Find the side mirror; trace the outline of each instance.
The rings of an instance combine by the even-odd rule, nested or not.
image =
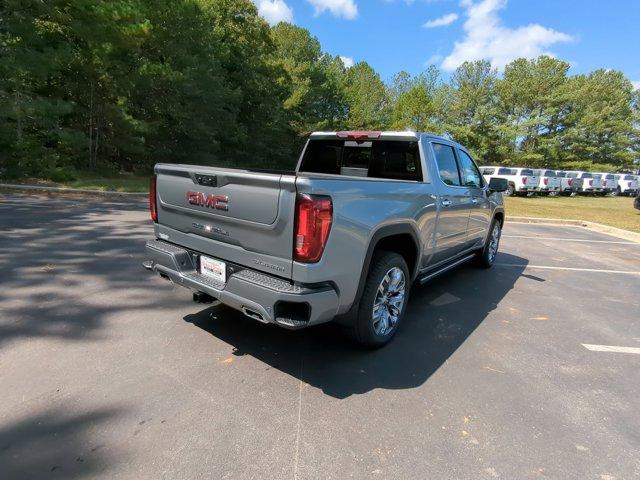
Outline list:
[[[504,192],[508,190],[508,180],[503,178],[498,178],[494,177],[490,179],[488,187],[490,192]]]

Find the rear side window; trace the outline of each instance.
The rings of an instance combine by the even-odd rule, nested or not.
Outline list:
[[[498,175],[514,175],[515,173],[512,169],[506,168],[500,168],[498,171]]]
[[[396,141],[374,140],[369,141],[331,140],[310,140],[304,154],[299,171],[305,172],[393,179],[422,181],[422,175],[419,150],[417,141]]]
[[[438,168],[440,177],[445,184],[453,186],[460,186],[461,184],[453,147],[437,143],[432,143],[436,161]]]
[[[495,172],[495,168],[483,168],[482,170],[482,174],[485,175],[493,175]]]

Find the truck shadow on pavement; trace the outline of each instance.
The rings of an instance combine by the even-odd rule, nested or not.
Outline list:
[[[421,386],[451,356],[499,304],[523,273],[527,259],[500,252],[498,260],[501,264],[509,263],[511,267],[497,266],[487,272],[468,265],[447,273],[422,286],[414,286],[404,322],[394,340],[384,348],[372,351],[359,348],[349,341],[338,326],[328,324],[299,331],[288,331],[276,326],[260,324],[225,306],[213,306],[195,314],[187,315],[184,319],[232,346],[236,355],[250,355],[263,362],[321,390],[326,394],[340,399],[378,389],[407,389]]]

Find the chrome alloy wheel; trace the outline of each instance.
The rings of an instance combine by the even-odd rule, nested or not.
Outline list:
[[[374,302],[372,318],[373,322],[373,327],[376,335],[383,336],[390,332],[396,325],[400,317],[404,303],[406,292],[406,285],[405,276],[402,270],[397,267],[392,267],[383,278],[377,290]]]
[[[490,263],[492,263],[497,253],[500,239],[500,224],[496,223],[491,234],[488,249],[488,259]]]

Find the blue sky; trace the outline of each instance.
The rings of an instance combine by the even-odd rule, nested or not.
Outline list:
[[[498,70],[511,60],[519,56],[534,57],[541,53],[548,53],[570,62],[572,73],[584,73],[598,68],[619,69],[640,88],[640,0],[610,0],[606,2],[590,0],[281,0],[254,0],[262,16],[272,23],[283,19],[306,28],[319,39],[325,51],[357,61],[366,60],[388,81],[400,69],[416,75],[432,62],[448,73],[465,60],[488,58]]]

